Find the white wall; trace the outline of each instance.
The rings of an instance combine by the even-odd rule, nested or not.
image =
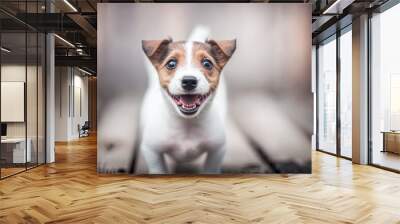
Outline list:
[[[2,107],[1,114],[1,122],[24,122],[25,118],[24,118],[25,86],[25,82],[5,82],[1,81],[1,109]]]
[[[32,112],[35,111],[37,106],[36,101],[36,77],[36,66],[29,66],[14,64],[10,64],[6,65],[1,65],[1,82],[22,82],[26,83],[26,75],[28,79],[28,83],[31,88],[27,88],[27,106],[28,134],[28,138],[31,133],[36,132],[36,126],[37,114]],[[25,137],[25,130],[26,122],[7,122],[7,133],[8,137]],[[1,110],[6,110],[6,108],[1,108]],[[31,87],[34,86],[34,88]]]
[[[55,141],[67,141],[79,138],[78,124],[83,125],[84,122],[88,120],[88,77],[75,68],[69,67],[56,67],[55,99]]]
[[[18,81],[19,82],[26,82],[25,78],[26,74],[26,69],[28,70],[28,74],[32,74],[30,71],[34,68],[31,66],[25,67],[25,65],[11,64],[8,65],[2,65],[1,68],[1,81],[4,82]],[[23,122],[8,122],[7,125],[7,133],[8,137],[24,137],[25,135],[25,123]],[[6,108],[1,108],[1,110],[6,110]]]
[[[75,100],[74,104],[74,108],[72,108],[72,116],[71,125],[72,127],[71,134],[73,138],[77,138],[79,135],[78,130],[77,128],[78,124],[83,125],[85,121],[88,121],[88,77],[86,76],[82,76],[80,72],[79,72],[77,76],[76,71],[75,69],[74,81],[73,86],[74,84],[74,94],[73,99]],[[80,95],[80,98],[77,97]],[[80,99],[80,104],[79,102]],[[80,109],[81,111],[78,110]],[[75,109],[75,114],[74,112]]]

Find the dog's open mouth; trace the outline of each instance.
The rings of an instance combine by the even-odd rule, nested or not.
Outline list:
[[[191,94],[175,95],[169,94],[178,107],[182,113],[187,115],[191,115],[195,114],[201,105],[209,96],[211,92],[208,93],[203,95],[199,94]]]

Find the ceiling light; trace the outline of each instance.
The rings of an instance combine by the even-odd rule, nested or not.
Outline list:
[[[4,47],[1,47],[1,51],[3,51],[7,53],[10,53],[12,51]]]
[[[326,14],[330,12],[333,8],[337,6],[337,5],[340,1],[341,0],[337,0],[326,9],[324,11],[322,14]]]
[[[354,2],[356,0],[337,0],[327,8],[322,14],[339,14],[343,13],[343,10]]]
[[[68,5],[74,12],[78,12],[78,11],[68,0],[64,0],[64,3]]]
[[[75,48],[75,45],[65,39],[60,36],[56,34],[53,35],[62,41],[66,44],[72,47],[73,48]]]
[[[76,51],[78,55],[84,55],[83,49],[79,48],[77,48]]]
[[[90,76],[94,75],[93,74],[89,72],[78,67],[78,71],[79,70],[84,73]]]

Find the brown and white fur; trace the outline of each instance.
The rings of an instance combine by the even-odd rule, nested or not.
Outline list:
[[[143,154],[148,167],[151,174],[165,174],[169,172],[165,159],[167,155],[177,163],[186,163],[194,160],[203,154],[207,154],[202,173],[219,173],[225,153],[225,129],[226,95],[225,86],[222,75],[222,70],[236,49],[236,40],[215,41],[207,39],[208,33],[201,28],[197,28],[188,41],[175,42],[171,39],[155,40],[146,40],[142,41],[143,50],[150,62],[148,68],[150,83],[144,98],[141,113],[141,142],[140,149]]]

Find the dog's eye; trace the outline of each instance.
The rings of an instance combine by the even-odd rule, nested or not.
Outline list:
[[[176,59],[173,59],[169,60],[166,64],[167,69],[170,69],[171,70],[176,68],[177,64],[177,63]]]
[[[201,63],[202,63],[203,67],[209,70],[211,70],[213,67],[213,65],[211,61],[207,59],[203,59]]]

